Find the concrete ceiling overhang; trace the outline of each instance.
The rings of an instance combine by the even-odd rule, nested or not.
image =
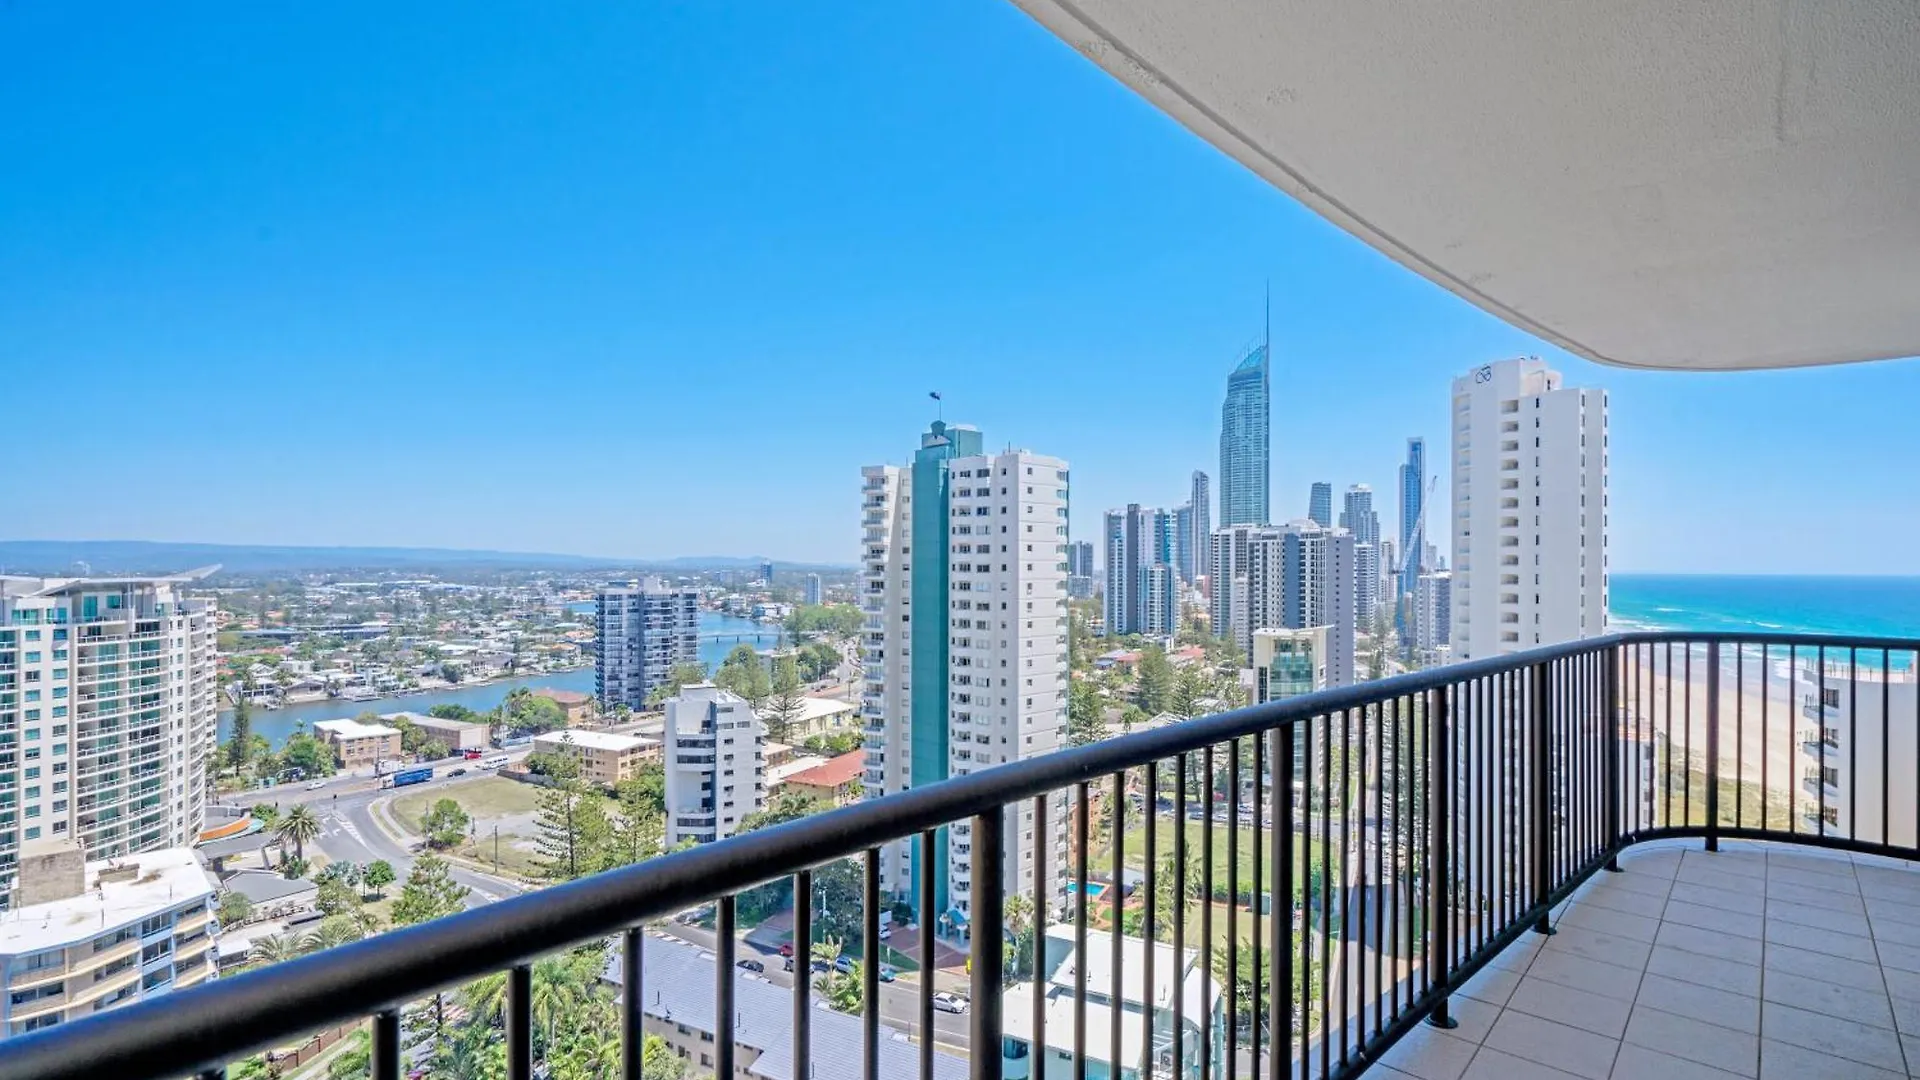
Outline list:
[[[1650,369],[1746,369],[1838,363],[1920,355],[1920,0],[1626,0],[1014,0],[1055,34],[1196,133],[1322,215],[1399,262],[1518,327],[1594,361]]]

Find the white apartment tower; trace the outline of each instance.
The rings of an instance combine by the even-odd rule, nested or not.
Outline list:
[[[1241,526],[1220,529],[1215,533],[1212,564],[1213,584],[1211,615],[1216,632],[1230,638],[1249,658],[1253,655],[1257,630],[1329,628],[1321,654],[1327,686],[1344,686],[1353,683],[1356,622],[1355,583],[1357,572],[1356,548],[1352,534],[1344,529],[1326,529],[1304,518],[1277,527]]]
[[[603,711],[623,705],[637,712],[647,706],[649,696],[662,684],[674,666],[698,660],[699,611],[697,590],[672,586],[657,577],[641,581],[603,587],[596,593],[596,691]]]
[[[1454,381],[1452,396],[1452,523],[1451,646],[1456,659],[1474,659],[1605,633],[1608,596],[1608,563],[1606,550],[1608,449],[1606,391],[1565,387],[1563,376],[1537,358],[1519,358],[1479,367]]]
[[[0,903],[11,897],[19,848],[37,840],[75,842],[88,862],[192,844],[203,827],[209,762],[215,748],[218,711],[215,607],[210,601],[186,597],[185,590],[216,568],[173,576],[120,578],[0,578],[0,733],[0,892]]]
[[[744,818],[766,807],[765,728],[748,701],[709,682],[686,686],[666,703],[663,753],[666,813],[665,841],[668,848],[688,840],[704,844],[731,836]]]
[[[871,466],[863,470],[865,668],[866,796],[873,798],[1051,751],[1063,744],[1067,704],[1068,471],[1065,461],[1025,451],[985,452],[978,429],[935,422],[924,435],[911,467]],[[922,852],[917,841],[891,845],[882,852],[883,886],[927,916],[966,926],[973,869],[970,825],[951,825],[939,850]],[[1003,888],[1030,892],[1034,884],[1032,806],[1008,810]],[[922,858],[933,859],[934,896],[922,897],[917,869]],[[1058,894],[1064,882],[1057,850],[1048,859],[1048,894]],[[1057,844],[1064,839],[1065,814],[1047,818]]]

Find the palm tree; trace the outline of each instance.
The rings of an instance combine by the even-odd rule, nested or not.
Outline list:
[[[299,944],[303,952],[317,952],[360,940],[366,935],[360,921],[350,917],[333,917],[325,919],[317,930],[302,937]]]
[[[467,985],[461,992],[469,1015],[481,1024],[490,1025],[496,1023],[504,1016],[507,976],[505,972],[497,972],[477,979]]]
[[[281,934],[254,939],[250,944],[250,954],[253,959],[263,964],[271,964],[286,961],[301,955],[302,950],[298,941],[286,934]]]
[[[276,835],[283,843],[291,841],[296,848],[296,857],[304,860],[304,843],[315,839],[321,831],[321,825],[311,809],[305,805],[296,805],[274,826]]]

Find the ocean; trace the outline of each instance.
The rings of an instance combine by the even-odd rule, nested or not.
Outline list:
[[[1920,577],[1675,575],[1617,574],[1612,576],[1610,619],[1616,629],[1635,629],[1801,633],[1920,638]]]

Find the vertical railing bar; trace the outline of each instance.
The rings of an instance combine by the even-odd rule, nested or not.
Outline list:
[[[1272,876],[1270,934],[1273,972],[1269,992],[1269,1056],[1267,1080],[1287,1080],[1294,1041],[1292,1018],[1295,976],[1292,943],[1293,839],[1295,812],[1292,795],[1292,778],[1294,749],[1292,724],[1271,728],[1267,736],[1272,742],[1274,821],[1270,834],[1272,856],[1269,871]]]
[[[1694,652],[1694,643],[1690,641],[1683,644],[1683,666],[1684,688],[1682,707],[1682,719],[1685,742],[1685,762],[1682,785],[1684,825],[1693,825],[1691,813],[1691,706],[1692,700],[1691,663]]]
[[[1124,839],[1126,823],[1125,771],[1113,774],[1109,825],[1112,838],[1111,876],[1107,896],[1110,901],[1110,962],[1111,966],[1110,1001],[1116,1006],[1109,1010],[1110,1020],[1109,1037],[1110,1041],[1109,1060],[1116,1075],[1123,1070],[1122,1049],[1123,982],[1122,977],[1123,954],[1122,919],[1125,870]]]
[[[1086,1080],[1086,1004],[1087,996],[1086,959],[1089,955],[1087,935],[1089,917],[1087,896],[1088,874],[1088,852],[1091,834],[1089,784],[1083,781],[1076,785],[1075,920],[1075,965],[1074,1032],[1075,1048],[1073,1068],[1075,1080]]]
[[[884,962],[886,946],[879,938],[880,890],[880,849],[867,848],[864,860],[862,944],[863,962],[861,966],[863,1015],[862,1034],[864,1073],[865,1080],[880,1080],[879,1046],[880,1042],[880,969]]]
[[[636,926],[627,929],[623,935],[622,966],[622,1075],[625,1080],[641,1080],[644,1070],[644,1043],[645,1039],[644,1016],[644,927]]]
[[[1431,831],[1426,878],[1429,909],[1428,934],[1433,938],[1425,967],[1440,967],[1439,973],[1429,976],[1433,988],[1440,991],[1427,1021],[1440,1029],[1457,1027],[1449,1012],[1453,955],[1449,918],[1451,886],[1449,852],[1452,810],[1449,790],[1450,754],[1447,689],[1441,687],[1428,691],[1427,714],[1428,739],[1427,800]]]
[[[1622,841],[1621,807],[1623,779],[1620,755],[1621,745],[1620,688],[1622,653],[1620,645],[1608,646],[1603,655],[1603,734],[1606,804],[1604,815],[1605,843],[1611,853]],[[1618,855],[1609,853],[1604,869],[1613,872],[1619,872]]]
[[[1820,645],[1817,652],[1819,698],[1817,712],[1822,729],[1822,737],[1818,743],[1818,772],[1815,778],[1815,790],[1818,801],[1817,811],[1818,817],[1817,825],[1818,835],[1826,836],[1825,798],[1826,744],[1824,737],[1824,718],[1826,677],[1825,646]]]
[[[1706,804],[1706,851],[1718,852],[1720,824],[1718,812],[1719,794],[1719,696],[1720,687],[1719,641],[1712,641],[1707,644],[1707,721]]]
[[[1239,759],[1241,748],[1239,738],[1234,738],[1227,743],[1228,762],[1227,799],[1226,864],[1228,877],[1225,943],[1226,1018],[1223,1060],[1225,1080],[1236,1080],[1239,1020],[1237,967],[1239,950],[1237,941],[1239,830],[1238,815],[1240,774]]]
[[[1002,1080],[1003,1064],[1002,990],[1004,983],[1004,865],[1005,827],[1003,806],[995,806],[974,817],[971,829],[973,871],[969,917],[975,930],[971,938],[972,962],[970,1016],[970,1080]],[[715,1077],[732,1078],[732,1072],[715,1072]],[[1033,1056],[1030,1061],[1044,1060]]]
[[[1735,703],[1736,723],[1735,758],[1736,772],[1734,792],[1735,796],[1735,827],[1740,828],[1745,826],[1744,807],[1744,646],[1736,642],[1734,647],[1735,667]]]
[[[1156,875],[1158,816],[1157,762],[1150,761],[1143,765],[1142,789],[1144,885],[1143,937],[1145,942],[1143,972],[1143,985],[1149,989],[1149,1000],[1153,1000],[1151,988],[1155,986],[1158,925],[1157,921],[1158,895]],[[1151,1021],[1154,1014],[1149,1010],[1146,1025],[1144,1059],[1141,1070],[1141,1080],[1154,1080],[1154,1025]],[[1035,1002],[1036,1015],[1043,1011],[1039,1002],[1041,995],[1036,984]],[[1034,1080],[1042,1080],[1043,1069],[1036,1064],[1033,1071]],[[1169,1080],[1179,1080],[1180,1074],[1177,1067],[1170,1072]]]
[[[371,1055],[373,1080],[399,1080],[402,1074],[401,1019],[400,1010],[396,1008],[380,1012],[374,1016]]]
[[[811,1052],[812,994],[813,876],[810,868],[803,868],[794,874],[794,924],[791,938],[794,989],[792,1001],[793,1067],[795,1074],[803,1077],[811,1074],[813,1060]],[[932,969],[926,968],[922,978],[922,994],[931,993]],[[930,920],[923,915],[921,922],[923,938],[931,942]],[[931,891],[922,892],[923,912],[931,907]],[[930,1030],[924,1026],[921,1030],[922,1042],[931,1045]],[[919,862],[930,868],[932,859],[923,857]],[[640,1080],[638,1074],[629,1080]],[[932,1080],[930,1075],[921,1080]]]
[[[1881,776],[1882,796],[1881,800],[1882,814],[1880,841],[1883,845],[1892,846],[1890,827],[1890,798],[1889,777],[1892,768],[1890,734],[1890,712],[1891,650],[1883,648],[1882,675],[1882,755],[1884,764],[1880,771]]]
[[[1333,737],[1334,714],[1327,713],[1321,728],[1321,757],[1322,767],[1321,805],[1323,839],[1320,905],[1321,1005],[1321,1077],[1326,1080],[1332,1067],[1333,1026],[1332,1021],[1333,998],[1332,984],[1338,973],[1343,996],[1346,988],[1344,973],[1332,955],[1333,903],[1332,885],[1336,874],[1336,863],[1342,853],[1334,851],[1333,810],[1334,806]],[[1344,1039],[1341,1052],[1344,1060]]]
[[[510,968],[507,984],[507,1015],[506,1020],[507,1066],[510,1080],[532,1080],[531,984],[532,968],[526,964]]]
[[[1858,750],[1857,732],[1858,692],[1857,648],[1849,647],[1849,740],[1847,749],[1848,763],[1848,827],[1845,833],[1849,839],[1858,839],[1861,831],[1857,814],[1857,799],[1859,787],[1857,766]],[[1824,711],[1820,725],[1824,728]]]
[[[1359,958],[1359,1034],[1355,1042],[1370,1042],[1386,1024],[1386,1017],[1380,1016],[1380,916],[1373,904],[1380,891],[1379,869],[1367,875],[1367,846],[1370,832],[1376,856],[1380,850],[1380,816],[1376,808],[1372,816],[1367,811],[1367,793],[1371,787],[1375,801],[1379,801],[1380,787],[1367,763],[1367,745],[1378,737],[1380,705],[1367,705],[1359,714],[1359,948],[1373,951],[1373,988],[1367,988],[1367,957]],[[1373,942],[1367,942],[1367,916],[1373,910]],[[1367,1030],[1367,1012],[1373,1010],[1373,1030]]]
[[[1272,831],[1271,811],[1268,807],[1268,791],[1267,770],[1272,764],[1266,753],[1266,740],[1255,734],[1250,740],[1253,757],[1253,779],[1250,894],[1249,902],[1252,912],[1250,930],[1251,969],[1254,976],[1254,990],[1249,1007],[1249,1025],[1251,1033],[1249,1080],[1260,1080],[1259,1069],[1263,1016],[1260,994],[1263,959],[1270,966],[1273,958],[1269,955],[1263,958],[1262,912],[1270,919],[1272,915],[1271,905],[1263,903],[1262,896],[1265,887],[1262,833]],[[1265,984],[1268,999],[1274,994],[1270,969]],[[1265,1035],[1271,1055],[1273,1033],[1269,1030]]]
[[[1173,852],[1173,869],[1175,877],[1169,914],[1174,951],[1175,972],[1184,973],[1186,964],[1185,925],[1189,887],[1186,837],[1188,789],[1191,782],[1189,754],[1181,753],[1175,757]],[[1173,1076],[1184,1078],[1186,1068],[1184,1026],[1184,994],[1174,994],[1172,1038]]]
[[[1476,842],[1471,846],[1477,854],[1468,868],[1467,880],[1474,893],[1469,909],[1477,917],[1467,936],[1467,951],[1472,953],[1485,945],[1488,920],[1487,902],[1495,885],[1495,874],[1488,844],[1493,834],[1493,821],[1497,817],[1492,770],[1484,766],[1491,740],[1491,715],[1488,710],[1488,679],[1478,678],[1462,684],[1467,699],[1463,712],[1466,721],[1463,726],[1471,746],[1470,752],[1483,766],[1475,770],[1479,789],[1468,805],[1468,830]]]
[[[1550,893],[1556,829],[1552,817],[1551,759],[1553,683],[1550,664],[1542,662],[1532,666],[1532,750],[1533,768],[1531,784],[1533,799],[1531,811],[1536,835],[1533,888],[1529,906],[1539,913],[1532,929],[1539,934],[1552,934],[1548,897]]]
[[[1257,734],[1248,739],[1252,760],[1252,780],[1249,895],[1250,929],[1248,944],[1252,977],[1248,1009],[1249,1051],[1249,1080],[1260,1080],[1258,1065],[1260,1054],[1263,1013],[1260,1002],[1262,961],[1261,899],[1264,886],[1261,836],[1263,819],[1265,815],[1263,774],[1265,742]]]
[[[1375,912],[1374,969],[1375,1018],[1374,1038],[1378,1038],[1389,1024],[1388,1007],[1387,967],[1384,958],[1387,939],[1387,915],[1385,903],[1388,886],[1385,852],[1387,761],[1385,740],[1387,703],[1383,701],[1375,709],[1372,736],[1374,740],[1376,781],[1374,785],[1375,803],[1372,834],[1374,858],[1374,883],[1372,900],[1378,902]]]
[[[1202,788],[1200,794],[1203,817],[1202,840],[1202,891],[1200,914],[1200,969],[1209,981],[1213,978],[1212,957],[1214,867],[1213,848],[1214,832],[1215,772],[1216,768],[1214,744],[1208,744],[1202,751]],[[1216,1075],[1211,1017],[1199,1025],[1199,1044],[1203,1078]]]
[[[933,1005],[934,977],[937,961],[937,940],[934,931],[938,913],[932,913],[937,886],[937,861],[933,853],[940,840],[939,830],[925,830],[919,838],[919,849],[923,854],[917,867],[922,908],[919,925],[922,975],[918,1004],[921,1036],[920,1057],[922,1080],[933,1080],[935,1065],[934,1051],[936,1018]],[[1036,1027],[1036,1049],[1045,1046]],[[1036,907],[1035,919],[1041,918],[1041,911]]]
[[[1390,997],[1392,1017],[1397,1020],[1402,1007],[1402,987],[1407,981],[1404,975],[1405,959],[1411,951],[1405,944],[1401,933],[1400,916],[1403,880],[1408,868],[1403,861],[1403,853],[1406,848],[1402,799],[1404,740],[1401,714],[1404,695],[1392,699],[1388,713],[1391,720],[1393,754],[1391,776],[1393,837],[1392,876],[1393,901],[1386,912],[1388,938],[1392,942],[1394,980]]]
[[[1031,997],[1031,1027],[1033,1035],[1029,1048],[1030,1076],[1040,1080],[1044,1073],[1044,1063],[1049,1057],[1045,1035],[1046,1019],[1046,996],[1044,986],[1047,926],[1052,906],[1052,897],[1046,867],[1046,851],[1048,844],[1047,808],[1048,795],[1043,793],[1033,799],[1034,831],[1032,912],[1033,938],[1030,959],[1033,990]],[[931,1038],[924,1049],[926,1074],[924,1080],[932,1080],[932,1059]],[[1148,893],[1152,895],[1152,870],[1149,859],[1148,876]],[[930,998],[926,1007],[931,1015]],[[929,972],[933,969],[930,962],[926,967]]]
[[[721,896],[717,901],[715,930],[716,972],[714,1077],[734,1077],[736,1026],[736,980],[735,961],[737,942],[735,937],[736,921],[736,897],[730,894]]]
[[[1785,832],[1792,833],[1801,831],[1797,805],[1797,792],[1800,786],[1796,776],[1798,769],[1794,763],[1795,756],[1792,749],[1791,732],[1793,709],[1792,701],[1798,677],[1797,646],[1788,644],[1789,659],[1785,706],[1787,714],[1789,745],[1789,776],[1786,784],[1789,794],[1789,818]],[[1763,706],[1766,700],[1763,696]]]
[[[1674,750],[1672,697],[1673,689],[1672,641],[1667,639],[1664,643],[1665,659],[1664,688],[1665,692],[1665,705],[1663,717],[1667,732],[1664,777],[1665,790],[1663,824],[1671,827],[1673,819],[1673,754]]]

